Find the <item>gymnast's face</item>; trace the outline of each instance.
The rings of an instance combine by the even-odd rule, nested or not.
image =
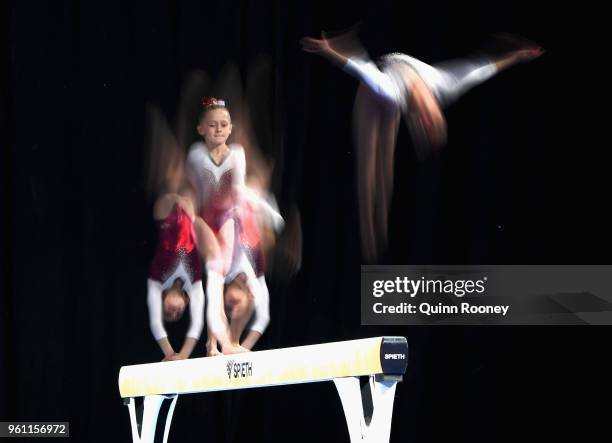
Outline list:
[[[233,321],[250,314],[253,302],[251,294],[247,286],[245,274],[241,273],[229,284],[225,287],[224,296],[224,302],[226,314],[229,319]]]
[[[210,149],[226,144],[227,140],[231,133],[232,127],[230,115],[226,108],[216,108],[208,111],[204,114],[197,128],[198,133],[203,137],[207,145]]]
[[[406,117],[413,136],[421,139],[421,141],[426,141],[432,148],[439,148],[443,146],[446,140],[446,135],[447,131],[445,118],[437,105],[431,106],[418,101],[412,104],[411,110]]]
[[[169,322],[173,322],[179,320],[182,316],[186,307],[186,299],[181,290],[173,288],[166,293],[163,302],[163,306],[164,320]]]
[[[431,90],[416,72],[402,63],[400,68],[410,94],[408,98],[408,112],[406,116],[408,125],[413,133],[413,137],[421,138],[433,147],[440,147],[445,143],[447,130],[446,126],[446,122],[438,101],[433,94]]]

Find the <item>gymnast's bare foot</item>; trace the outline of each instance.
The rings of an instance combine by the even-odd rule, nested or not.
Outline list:
[[[179,353],[175,353],[175,354],[169,356],[163,359],[162,361],[174,361],[187,359],[184,356]]]
[[[215,356],[222,355],[220,351],[218,350],[217,341],[214,339],[209,339],[206,343],[206,355],[210,357]]]
[[[228,344],[230,345],[223,346],[222,349],[222,353],[225,354],[235,354],[239,353],[250,352],[249,350],[238,344]]]

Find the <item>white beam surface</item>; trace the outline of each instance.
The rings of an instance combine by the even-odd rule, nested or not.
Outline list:
[[[364,339],[236,354],[176,361],[126,366],[122,367],[119,374],[119,388],[121,397],[126,398],[153,395],[182,394],[324,381],[345,377],[383,374],[381,349],[383,337]]]

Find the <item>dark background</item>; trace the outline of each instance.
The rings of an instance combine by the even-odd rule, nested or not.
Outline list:
[[[160,353],[148,330],[145,298],[147,269],[156,242],[150,202],[144,191],[145,105],[154,104],[171,120],[175,118],[181,86],[192,69],[203,69],[215,78],[227,62],[236,63],[245,79],[252,62],[265,55],[275,67],[266,107],[273,128],[259,142],[278,159],[273,186],[283,212],[295,204],[301,210],[304,248],[301,272],[291,280],[270,276],[272,321],[259,347],[275,348],[381,335],[405,335],[412,349],[406,380],[398,386],[391,441],[493,441],[540,437],[544,441],[570,435],[589,441],[604,422],[594,405],[609,392],[609,327],[360,327],[359,308],[360,260],[350,113],[357,82],[324,61],[300,51],[298,38],[361,23],[361,38],[373,57],[397,50],[434,62],[465,54],[482,44],[488,34],[503,31],[520,34],[541,44],[548,52],[539,60],[513,68],[476,89],[448,110],[449,144],[437,160],[417,164],[405,128],[399,132],[395,192],[390,225],[391,249],[380,262],[403,264],[607,264],[609,247],[607,127],[604,121],[605,57],[596,49],[602,42],[598,11],[581,4],[566,10],[552,2],[379,2],[131,2],[21,1],[2,4],[2,87],[3,287],[0,308],[0,420],[71,421],[71,441],[130,441],[129,418],[117,391],[119,366],[160,360]],[[171,441],[348,441],[343,414],[332,383],[180,397],[171,432]]]

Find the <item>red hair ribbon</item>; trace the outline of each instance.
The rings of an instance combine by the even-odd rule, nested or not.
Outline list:
[[[225,101],[212,97],[203,97],[201,100],[201,105],[206,109],[216,106],[225,107]]]

